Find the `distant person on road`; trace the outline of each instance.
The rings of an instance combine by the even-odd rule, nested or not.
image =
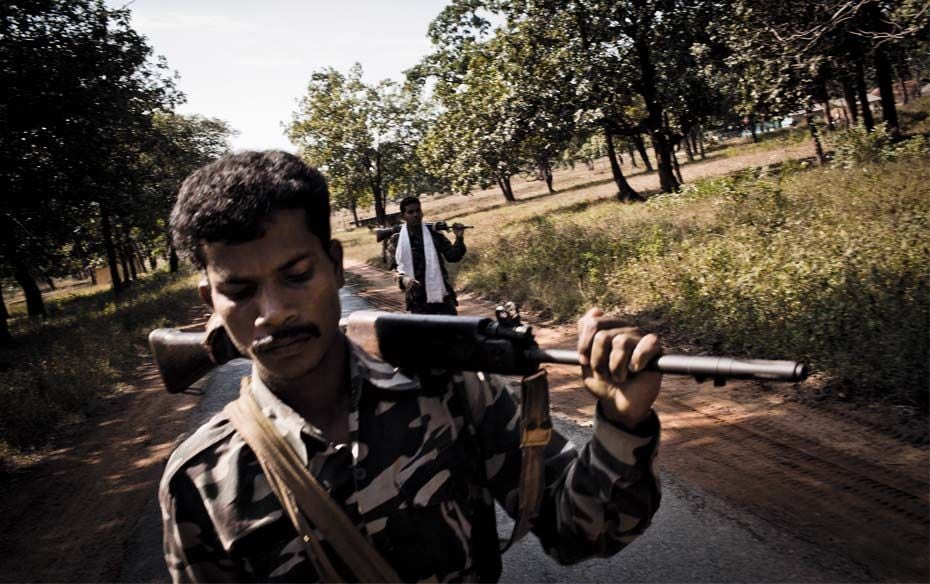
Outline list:
[[[436,370],[424,362],[419,373],[400,371],[364,352],[340,331],[340,288],[344,281],[341,243],[331,239],[329,193],[322,174],[285,152],[241,152],[223,157],[191,174],[182,185],[171,218],[172,241],[205,275],[198,291],[240,354],[252,360],[252,375],[236,381],[241,396],[184,441],[170,456],[159,490],[166,561],[173,581],[243,581],[278,582],[359,581],[359,565],[368,561],[396,572],[389,578],[405,581],[496,581],[502,573],[494,501],[512,516],[518,516],[522,455],[520,410],[498,376]],[[661,350],[657,337],[620,327],[593,308],[579,323],[579,355],[585,387],[598,398],[592,439],[580,452],[555,431],[544,447],[542,506],[532,528],[547,553],[564,564],[616,554],[646,529],[661,500],[652,464],[659,440],[659,421],[652,407],[661,386],[661,374],[642,370]],[[328,530],[309,518],[323,508],[335,510],[345,529]],[[256,434],[277,439],[277,458],[262,448]],[[315,507],[300,503],[311,485],[317,494]],[[289,474],[274,463],[283,456],[291,462]],[[360,545],[344,546],[346,532]]]
[[[405,291],[406,308],[410,313],[456,315],[458,302],[454,290],[449,283],[447,270],[444,261],[457,262],[467,253],[464,238],[465,226],[458,223],[452,225],[454,240],[451,244],[446,236],[424,223],[420,200],[415,197],[406,197],[399,204],[404,223],[396,241],[395,259],[398,282],[401,289]]]

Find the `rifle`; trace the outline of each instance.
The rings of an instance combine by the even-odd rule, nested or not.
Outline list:
[[[391,227],[379,228],[375,230],[376,238],[377,242],[381,243],[382,242],[401,230],[402,226],[399,224]],[[436,231],[450,231],[457,224],[450,225],[444,221],[439,221],[434,223],[428,222],[427,221],[426,226]],[[463,225],[464,229],[472,228],[475,226],[469,225]]]
[[[496,318],[403,314],[374,311],[356,311],[341,321],[347,336],[369,353],[397,367],[415,370],[436,369],[522,375],[520,391],[520,445],[522,459],[519,482],[519,507],[513,531],[508,541],[500,540],[502,552],[531,529],[542,503],[545,448],[550,440],[553,427],[549,412],[548,381],[540,363],[579,364],[576,351],[543,349],[538,346],[530,326],[521,323],[515,305],[509,303],[496,309]],[[194,333],[168,329],[154,330],[149,337],[155,359],[168,391],[173,393],[181,391],[211,368],[238,355],[223,328],[212,318],[205,333]],[[761,379],[779,381],[800,381],[807,377],[807,367],[792,361],[770,361],[679,355],[663,355],[651,361],[645,368],[671,374],[693,375],[700,380],[711,378],[720,386],[729,378]]]
[[[509,303],[497,309],[496,318],[392,313],[377,311],[356,311],[340,322],[348,337],[367,352],[397,367],[415,370],[424,368],[460,371],[479,371],[509,375],[532,375],[544,363],[579,365],[577,351],[541,348],[537,345],[531,326],[522,323],[515,307]],[[222,326],[214,326],[207,332],[186,332],[175,329],[157,329],[149,335],[150,346],[165,386],[170,393],[181,392],[218,365],[240,356]],[[798,362],[687,355],[663,355],[649,362],[646,369],[668,374],[694,376],[699,382],[710,379],[717,385],[723,385],[727,379],[748,379],[793,382],[803,381],[808,375],[807,366]]]

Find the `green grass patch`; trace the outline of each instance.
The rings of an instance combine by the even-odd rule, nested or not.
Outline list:
[[[160,271],[138,282],[118,297],[107,291],[50,300],[47,305],[49,317],[43,320],[15,319],[11,321],[11,331],[18,344],[14,349],[0,350],[0,463],[4,457],[40,448],[45,445],[55,430],[68,421],[78,418],[93,406],[94,398],[112,393],[120,382],[130,379],[147,355],[147,335],[153,328],[186,324],[198,302],[195,277],[189,274],[175,275]]]
[[[661,317],[676,333],[709,350],[769,358],[789,358],[807,361],[846,393],[890,400],[927,410],[930,301],[930,211],[927,204],[927,186],[930,182],[930,157],[918,150],[898,152],[892,161],[860,163],[851,168],[834,167],[803,172],[791,164],[772,177],[749,172],[687,185],[681,194],[657,196],[644,205],[626,205],[610,201],[524,220],[493,247],[484,247],[467,257],[460,275],[472,289],[487,297],[511,299],[563,319],[573,318],[590,305]]]

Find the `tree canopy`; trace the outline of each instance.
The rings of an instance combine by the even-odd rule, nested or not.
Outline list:
[[[0,124],[0,262],[0,275],[13,277],[24,290],[30,315],[39,316],[45,311],[35,279],[36,275],[58,275],[91,267],[98,258],[105,257],[110,265],[116,290],[136,271],[146,269],[141,259],[146,249],[163,242],[167,194],[192,167],[223,151],[230,129],[221,121],[179,117],[171,112],[183,99],[164,60],[156,57],[145,39],[129,26],[129,10],[111,10],[100,0],[20,0],[0,6]]]

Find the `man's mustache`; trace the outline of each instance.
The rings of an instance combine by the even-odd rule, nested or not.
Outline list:
[[[312,323],[282,328],[274,331],[268,335],[257,340],[252,343],[251,348],[253,352],[258,353],[272,349],[277,345],[291,338],[298,337],[319,338],[322,334],[318,326]]]

